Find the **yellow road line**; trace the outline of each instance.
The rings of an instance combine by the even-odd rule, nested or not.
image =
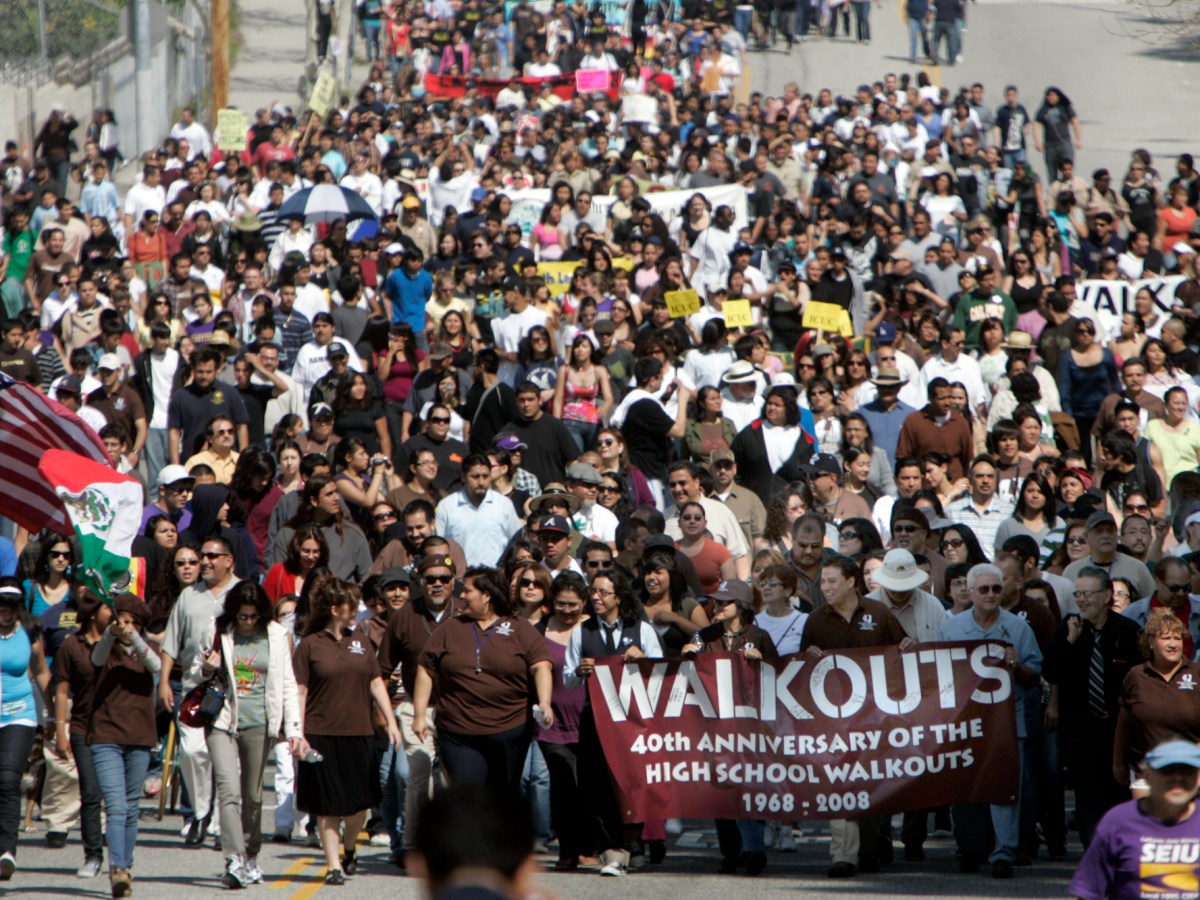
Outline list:
[[[317,894],[324,886],[324,876],[327,868],[322,867],[319,872],[316,880],[309,884],[301,888],[291,895],[290,900],[309,900]]]
[[[933,85],[940,89],[943,85],[939,65],[928,65],[923,67],[923,70],[930,79]]]
[[[315,857],[304,857],[292,863],[278,878],[273,879],[269,889],[276,890],[282,890],[288,888],[293,880],[304,873],[307,868],[319,860]]]

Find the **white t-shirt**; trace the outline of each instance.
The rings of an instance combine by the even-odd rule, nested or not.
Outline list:
[[[511,353],[517,353],[520,342],[532,328],[539,325],[545,326],[548,320],[547,312],[533,306],[529,306],[520,313],[509,312],[492,322],[493,337],[496,349]],[[498,374],[500,380],[512,385],[517,373],[518,363],[507,361],[502,361]]]
[[[180,355],[174,348],[168,348],[162,356],[151,354],[150,359],[151,388],[154,407],[147,427],[154,429],[167,429],[167,412],[172,393],[173,380],[180,361]]]
[[[782,617],[775,617],[768,614],[765,609],[756,615],[755,624],[770,636],[780,656],[798,653],[800,649],[800,640],[809,615],[795,610]]]

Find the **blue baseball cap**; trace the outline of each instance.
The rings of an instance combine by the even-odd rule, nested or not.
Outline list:
[[[1176,765],[1182,765],[1200,769],[1200,746],[1183,740],[1176,740],[1160,744],[1147,754],[1145,758],[1146,765],[1157,770]]]

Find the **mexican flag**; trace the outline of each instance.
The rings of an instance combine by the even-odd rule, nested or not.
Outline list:
[[[44,454],[38,464],[38,471],[59,498],[73,527],[81,549],[80,565],[74,576],[110,605],[116,595],[126,591],[130,582],[130,558],[132,541],[140,530],[143,507],[143,490],[138,480],[90,459],[65,450],[50,450]]]

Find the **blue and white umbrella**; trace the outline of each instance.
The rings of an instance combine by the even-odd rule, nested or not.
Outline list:
[[[305,224],[328,223],[344,220],[373,219],[378,218],[365,199],[353,191],[339,185],[321,184],[297,192],[280,207],[278,217],[284,219],[303,218]]]

